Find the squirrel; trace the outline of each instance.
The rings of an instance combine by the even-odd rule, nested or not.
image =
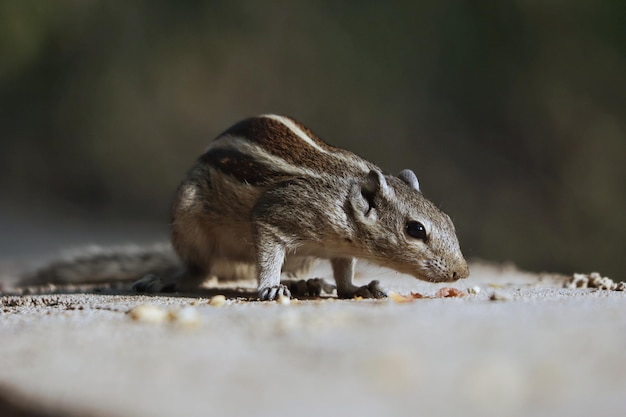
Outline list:
[[[296,120],[288,117],[269,114],[245,119],[233,125],[212,141],[179,186],[171,210],[171,243],[183,266],[177,273],[147,274],[132,287],[139,292],[194,291],[211,275],[229,279],[257,277],[259,300],[273,300],[282,296],[291,297],[294,288],[281,282],[281,273],[298,276],[306,273],[317,259],[330,259],[338,298],[381,298],[387,295],[376,280],[360,288],[352,283],[357,257],[430,282],[448,282],[468,277],[469,269],[460,249],[454,226],[450,218],[422,195],[417,177],[411,170],[405,169],[396,176],[384,174],[379,167],[349,151],[329,145]],[[175,268],[176,259],[163,248],[157,248],[167,260],[158,265],[160,269]],[[317,294],[322,290],[318,280],[311,280]],[[113,255],[105,253],[96,256],[105,260]],[[135,251],[147,260],[149,254]],[[47,278],[54,278],[55,274],[48,271]],[[47,277],[42,271],[39,279]]]

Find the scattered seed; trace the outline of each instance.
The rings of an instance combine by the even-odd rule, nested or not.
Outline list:
[[[434,296],[436,298],[441,298],[460,297],[464,297],[468,294],[466,292],[452,287],[443,287],[436,292]]]

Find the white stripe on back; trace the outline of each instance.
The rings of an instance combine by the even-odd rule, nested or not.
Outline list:
[[[319,151],[323,153],[328,154],[329,152],[321,147],[311,138],[303,131],[291,120],[285,117],[272,114],[268,114],[260,116],[272,119],[278,121],[284,125],[288,128],[301,139],[314,148]]]
[[[284,125],[300,138],[315,149],[323,153],[352,165],[356,165],[365,172],[369,172],[370,168],[365,161],[358,157],[348,157],[340,153],[335,152],[331,152],[321,147],[290,119],[282,116],[272,114],[260,115],[260,117],[266,117],[278,121]]]
[[[302,175],[320,178],[323,174],[307,168],[296,166],[288,162],[276,155],[268,153],[262,147],[255,143],[250,142],[248,138],[237,136],[226,135],[218,138],[211,143],[205,152],[215,149],[230,149],[251,157],[259,162],[280,172],[296,176]]]

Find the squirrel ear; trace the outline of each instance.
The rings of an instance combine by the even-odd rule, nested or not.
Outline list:
[[[371,170],[362,182],[362,186],[363,192],[372,193],[372,194],[378,192],[385,194],[389,194],[389,187],[385,178],[383,174],[379,171],[375,170]]]
[[[371,210],[376,208],[375,200],[377,195],[387,195],[390,191],[387,182],[382,173],[376,170],[371,170],[366,177],[359,182],[354,183],[350,196],[351,203],[354,209],[366,217],[371,217],[374,212]]]
[[[413,171],[409,169],[405,169],[398,174],[398,178],[405,182],[407,184],[416,191],[421,192],[420,189],[419,182],[416,176]]]

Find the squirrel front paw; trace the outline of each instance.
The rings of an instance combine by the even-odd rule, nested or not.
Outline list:
[[[346,299],[358,297],[372,299],[378,299],[387,297],[386,291],[380,286],[380,282],[377,280],[372,280],[369,284],[359,287],[354,287],[354,289],[350,291],[345,291],[338,293],[338,297]]]
[[[287,286],[282,284],[280,285],[268,287],[260,288],[258,292],[259,299],[262,301],[269,301],[278,299],[281,296],[283,296],[291,298],[291,293]]]

